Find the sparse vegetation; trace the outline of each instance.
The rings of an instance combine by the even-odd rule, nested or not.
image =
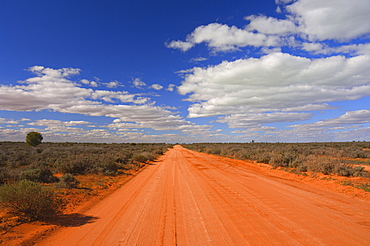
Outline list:
[[[258,143],[252,142],[250,143],[200,143],[183,145],[184,147],[201,152],[244,160],[250,160],[262,163],[269,164],[274,168],[282,167],[285,168],[293,168],[302,173],[309,171],[318,172],[325,174],[335,174],[343,176],[354,176],[356,177],[368,175],[362,166],[355,166],[359,164],[369,165],[370,151],[366,150],[370,148],[370,143],[366,142],[323,143]]]
[[[167,151],[173,145],[163,144],[104,144],[82,143],[44,143],[36,148],[31,148],[21,143],[3,142],[0,151],[0,185],[8,182],[12,182],[25,179],[41,183],[54,183],[59,181],[54,175],[57,173],[66,174],[92,174],[115,175],[119,174],[120,170],[137,169],[143,163],[147,161],[152,161],[160,155]]]
[[[29,220],[37,220],[44,219],[53,215],[59,211],[60,203],[57,197],[56,193],[61,192],[70,194],[68,189],[77,188],[80,182],[74,175],[98,175],[102,177],[107,177],[119,175],[131,170],[138,170],[147,161],[152,161],[160,155],[167,151],[173,145],[165,144],[105,144],[83,143],[44,143],[36,148],[31,148],[21,142],[1,142],[0,155],[0,205],[11,210],[16,214]],[[95,192],[89,189],[87,189],[91,193]],[[41,142],[42,138],[38,138]]]
[[[370,183],[360,183],[360,184],[356,182],[352,181],[341,181],[342,185],[355,187],[356,188],[361,189],[367,192],[370,192]]]

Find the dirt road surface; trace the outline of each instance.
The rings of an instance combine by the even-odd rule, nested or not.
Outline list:
[[[255,165],[242,164],[187,150],[180,146],[176,146],[113,194],[96,205],[83,216],[90,219],[80,225],[62,228],[36,245],[63,246],[114,245],[224,245],[366,245],[370,245],[370,202],[361,200],[311,185],[275,177],[259,171],[259,167]]]

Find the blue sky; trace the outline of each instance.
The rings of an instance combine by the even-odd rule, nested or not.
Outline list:
[[[355,141],[370,140],[370,0],[323,0],[185,1],[113,1],[82,0],[46,1],[0,1],[0,141],[23,141],[29,131],[41,132],[45,141],[103,142],[248,142],[252,140],[268,142]]]

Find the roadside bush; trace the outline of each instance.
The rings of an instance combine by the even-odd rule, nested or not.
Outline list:
[[[281,154],[277,154],[277,155],[272,156],[269,162],[270,166],[271,164],[273,168],[276,168],[280,166],[281,167],[286,167],[288,166],[287,159]]]
[[[29,220],[41,220],[52,216],[59,212],[62,203],[60,199],[58,199],[52,190],[37,183],[27,180],[22,180],[11,184],[6,184],[0,187],[0,201],[2,206],[10,209],[16,214]]]
[[[154,154],[150,152],[144,152],[140,154],[147,158],[147,160],[152,161],[154,161],[155,160],[157,156]]]
[[[302,172],[307,172],[308,170],[307,166],[303,164],[301,164],[297,166],[297,171]]]
[[[55,170],[62,173],[66,173],[83,174],[90,169],[93,164],[93,163],[88,157],[84,156],[78,157],[80,156],[75,156],[67,159],[60,159],[56,161],[55,166]]]
[[[158,157],[158,155],[163,155],[164,154],[164,150],[162,149],[157,149],[156,151],[155,149],[155,153]]]
[[[356,166],[354,167],[353,168],[353,176],[358,177],[360,177],[364,175],[364,172],[365,168],[361,166]]]
[[[68,173],[66,173],[60,178],[60,182],[57,185],[57,187],[62,188],[68,188],[66,189],[76,188],[79,183],[80,183],[72,174]]]
[[[132,158],[133,161],[135,162],[139,162],[143,163],[147,161],[148,159],[147,157],[141,154],[134,154]]]
[[[342,176],[352,176],[354,172],[354,171],[351,167],[344,165],[339,165],[335,167],[333,171],[335,173]]]
[[[36,182],[47,183],[52,183],[60,181],[58,179],[58,178],[53,176],[52,172],[48,169],[45,168],[41,169],[36,168],[34,169],[29,169],[21,172],[20,175],[20,180],[25,179]]]
[[[120,156],[115,158],[115,162],[122,164],[124,164],[129,163],[129,162],[131,159],[133,154],[131,153],[122,153],[124,154],[120,154]]]
[[[307,161],[304,163],[307,165],[308,171],[319,172],[324,173],[322,174],[327,175],[333,173],[334,169],[337,164],[336,162],[335,162],[331,159],[326,158],[317,156],[315,155],[311,155],[307,157]]]
[[[115,162],[115,160],[112,160],[108,158],[99,163],[95,164],[92,170],[91,171],[99,173],[104,173],[104,174],[109,176],[113,176],[118,174],[118,171],[121,166],[118,162]]]
[[[267,152],[266,154],[257,156],[258,157],[252,158],[250,158],[260,163],[269,164],[272,158]]]

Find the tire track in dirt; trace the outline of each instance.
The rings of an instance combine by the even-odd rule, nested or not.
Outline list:
[[[223,173],[225,177],[219,178],[222,182],[214,182],[218,185],[235,193],[235,196],[245,193],[241,198],[246,204],[255,209],[256,213],[261,215],[260,218],[264,217],[272,222],[276,225],[276,229],[282,229],[282,232],[288,232],[292,239],[296,238],[300,245],[334,245],[368,245],[368,241],[359,239],[358,236],[364,228],[349,222],[355,218],[360,221],[364,219],[368,222],[370,213],[369,207],[365,205],[353,213],[348,212],[354,210],[353,204],[354,200],[349,198],[350,202],[344,200],[342,195],[317,189],[313,187],[301,184],[297,184],[291,185],[292,181],[280,179],[278,183],[269,178],[265,178],[263,173],[254,174],[248,166],[244,167],[250,178],[247,183],[245,179],[238,179],[238,175],[232,175],[230,179],[227,178],[228,171],[220,172],[221,168],[217,168],[217,161],[207,155],[201,154],[196,156],[195,160],[203,159],[203,163],[206,163],[214,168],[201,168],[206,177],[208,172],[215,170],[209,177],[215,177]],[[238,172],[229,171],[235,174],[241,173],[240,166]],[[227,194],[230,192],[220,192],[220,194]],[[218,187],[211,183],[210,187]],[[219,164],[224,167],[224,161]],[[365,224],[365,221],[356,223]],[[337,244],[340,238],[342,243]],[[194,154],[192,151],[188,158]],[[335,220],[340,223],[333,223]],[[236,202],[231,203],[235,206]],[[228,200],[232,199],[232,195]],[[315,234],[311,233],[315,230]],[[296,235],[303,235],[300,237]]]
[[[227,210],[233,210],[235,215],[239,217],[236,221],[238,221],[237,225],[241,228],[245,238],[249,238],[249,241],[260,245],[272,245],[271,240],[263,234],[267,231],[271,231],[271,228],[276,229],[280,229],[280,234],[289,233],[285,235],[277,235],[273,238],[278,241],[283,241],[288,245],[295,243],[293,229],[299,228],[300,227],[283,217],[278,220],[274,220],[272,215],[276,212],[267,206],[266,206],[253,196],[250,190],[245,189],[244,185],[238,186],[239,180],[233,175],[230,179],[225,171],[221,177],[221,172],[217,169],[215,174],[213,170],[216,168],[206,168],[207,165],[201,167],[199,174],[201,180],[205,181],[205,182],[208,187],[204,189],[212,189],[219,199],[212,203],[214,207],[218,200],[228,206]],[[251,232],[254,233],[253,237],[249,237]],[[194,167],[199,168],[199,164],[195,164]],[[206,175],[207,171],[212,175]],[[290,222],[290,228],[286,227]],[[307,242],[306,241],[302,241],[303,245]],[[299,236],[296,241],[299,241]],[[246,245],[247,241],[243,243]]]
[[[240,175],[231,175],[229,179],[227,177],[228,173],[238,174],[241,173],[240,166],[238,172],[224,170],[220,172],[221,168],[217,168],[218,161],[208,155],[200,154],[193,161],[201,159],[211,168],[204,167],[200,169],[206,177],[208,172],[210,178],[218,177],[222,182],[217,181],[209,187],[215,187],[219,186],[230,190],[230,192],[218,192],[223,195],[235,192],[235,197],[239,197],[259,214],[260,218],[264,217],[272,222],[276,225],[276,229],[281,229],[285,232],[288,232],[292,239],[295,237],[300,245],[339,245],[368,245],[367,239],[362,240],[357,235],[365,233],[361,231],[365,228],[367,232],[369,228],[361,227],[348,221],[355,219],[369,221],[370,212],[369,207],[365,205],[349,215],[349,211],[356,209],[353,205],[354,201],[350,197],[349,202],[342,198],[348,198],[335,193],[329,192],[305,185],[301,184],[295,184],[292,186],[291,181],[283,180],[285,182],[276,182],[269,178],[265,178],[263,173],[254,173],[248,166],[244,166],[244,173],[248,173],[249,180],[243,179],[239,179]],[[189,158],[194,155],[194,152],[190,152]],[[223,167],[225,163],[221,161],[220,166]],[[238,201],[233,201],[233,207]],[[220,177],[221,173],[224,173],[224,177]],[[228,201],[234,197],[229,196]],[[367,224],[364,221],[359,224]],[[339,238],[342,242],[338,243]],[[332,223],[336,221],[341,223]],[[256,233],[261,230],[255,230]]]
[[[156,162],[149,166],[121,188],[85,214],[100,218],[94,222],[77,227],[62,228],[46,239],[37,243],[37,245],[67,246],[81,245],[85,246],[92,245],[370,245],[370,203],[330,191],[299,182],[271,176],[262,169],[257,166],[229,159],[228,160],[187,150],[179,146],[175,146]]]

